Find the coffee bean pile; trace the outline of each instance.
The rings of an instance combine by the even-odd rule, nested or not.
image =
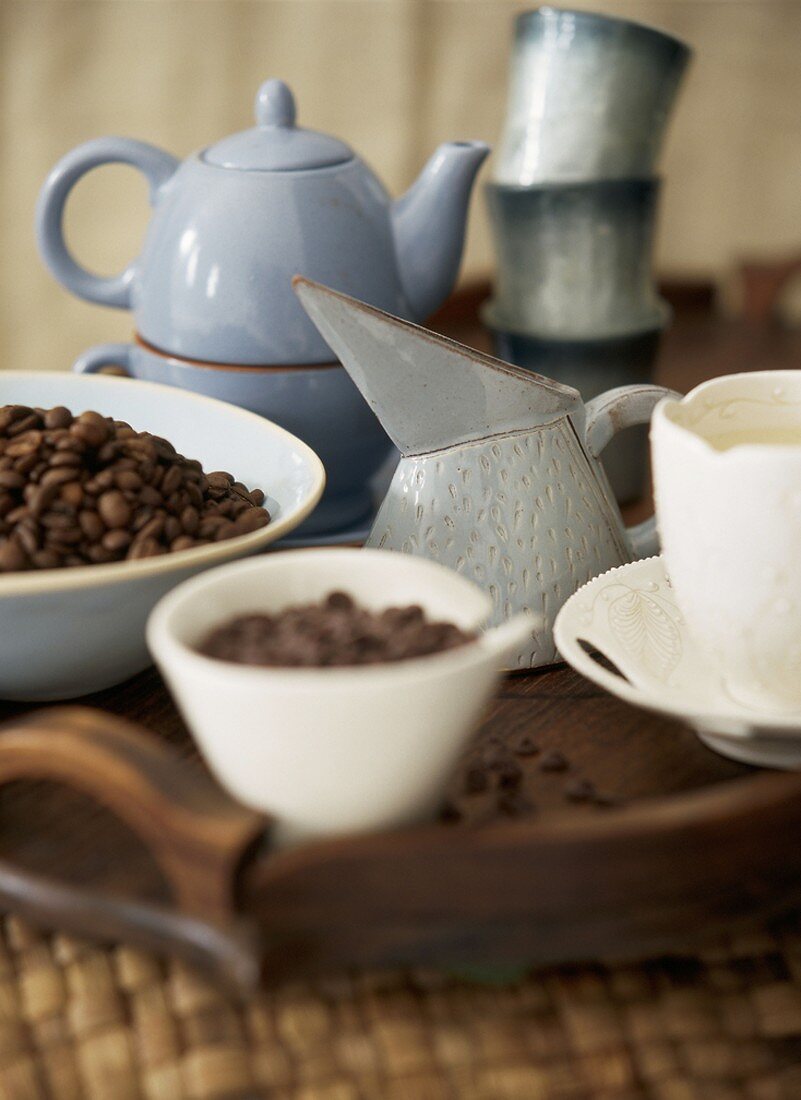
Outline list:
[[[205,474],[199,462],[182,457],[168,441],[92,411],[75,416],[64,407],[45,409],[8,405],[0,408],[0,572],[67,567],[146,558],[187,549],[254,531],[270,522],[261,489],[248,489],[224,471]]]
[[[345,592],[332,592],[324,602],[287,608],[276,614],[252,614],[238,616],[212,630],[198,648],[201,654],[223,660],[256,666],[305,667],[355,666],[391,662],[438,653],[474,641],[475,634],[465,632],[452,623],[429,621],[419,606],[393,607],[377,612],[361,608]]]

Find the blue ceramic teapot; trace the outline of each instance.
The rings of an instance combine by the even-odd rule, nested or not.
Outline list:
[[[341,140],[296,126],[293,94],[283,82],[271,79],[261,86],[256,99],[256,126],[191,155],[182,162],[151,144],[112,136],[90,141],[69,152],[49,173],[37,206],[37,235],[42,256],[55,277],[77,296],[99,304],[133,310],[138,333],[151,347],[186,359],[241,365],[284,365],[328,362],[334,357],[292,293],[291,278],[298,272],[410,320],[422,320],[437,308],[451,290],[460,263],[470,190],[489,147],[479,142],[444,144],[436,151],[411,189],[394,203],[372,171]],[[71,187],[93,167],[116,162],[134,166],[148,178],[153,213],[141,254],[119,275],[105,279],[86,271],[71,257],[63,237],[63,213]]]

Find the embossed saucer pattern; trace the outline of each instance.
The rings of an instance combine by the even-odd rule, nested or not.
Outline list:
[[[749,708],[731,698],[721,676],[690,638],[675,600],[662,557],[653,557],[614,568],[590,581],[567,601],[557,617],[554,629],[555,642],[562,657],[583,675],[628,703],[677,719],[694,729],[708,747],[739,762],[778,768],[801,768],[801,714],[774,714]],[[607,660],[601,665],[598,654]]]

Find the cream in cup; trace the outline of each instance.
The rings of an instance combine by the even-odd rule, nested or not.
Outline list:
[[[689,631],[720,674],[727,692],[739,703],[760,711],[801,712],[801,371],[771,371],[720,377],[702,384],[680,400],[664,399],[655,410],[650,431],[657,520],[667,571]]]

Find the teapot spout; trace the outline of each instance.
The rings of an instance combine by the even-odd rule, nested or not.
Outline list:
[[[489,152],[489,146],[481,141],[443,144],[436,150],[411,188],[392,205],[392,219],[401,283],[416,320],[424,320],[444,302],[455,283],[462,255],[469,199],[477,171]]]

